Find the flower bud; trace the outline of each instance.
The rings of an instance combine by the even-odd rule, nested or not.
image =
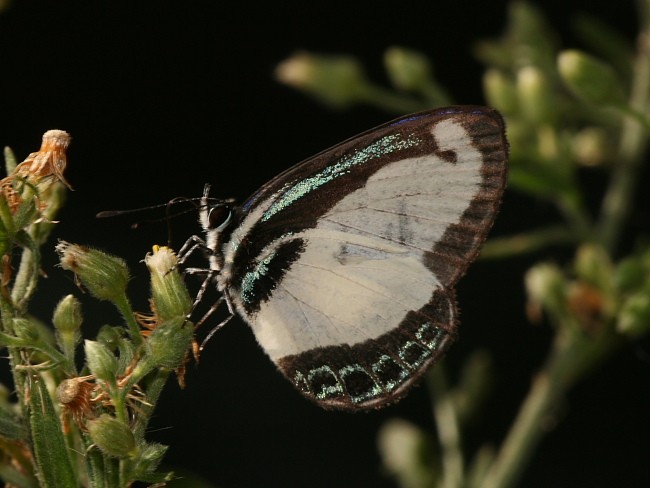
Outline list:
[[[558,59],[558,68],[560,75],[567,86],[577,97],[588,103],[599,105],[615,105],[624,103],[623,93],[620,82],[612,68],[608,65],[597,59],[578,50],[567,50],[560,53]]]
[[[105,325],[100,328],[100,329],[97,335],[97,341],[103,344],[110,350],[115,350],[119,345],[122,341],[124,329],[120,327]]]
[[[428,447],[426,437],[419,428],[409,422],[399,419],[392,419],[383,425],[378,436],[378,448],[385,468],[399,479],[401,486],[433,486],[432,474],[422,463]]]
[[[565,301],[567,286],[563,275],[559,268],[555,265],[546,263],[540,263],[526,272],[525,279],[525,283],[528,294],[530,300],[541,304],[548,309],[557,310],[562,307]]]
[[[182,363],[186,354],[190,347],[194,332],[193,325],[186,321],[185,317],[178,317],[161,324],[152,331],[145,343],[145,349],[147,353],[146,360],[156,367],[168,369],[177,369]]]
[[[586,244],[579,247],[577,251],[574,264],[574,268],[577,276],[583,280],[599,289],[606,291],[612,288],[612,282],[611,278],[614,272],[612,264],[606,251],[600,246]]]
[[[175,370],[182,366],[192,343],[194,331],[193,325],[181,316],[167,322],[159,324],[147,337],[144,343],[144,353],[132,372],[132,378],[138,381],[155,369]]]
[[[604,165],[611,153],[611,142],[605,129],[597,127],[587,127],[573,135],[572,142],[572,149],[576,162],[581,165],[591,167]]]
[[[510,114],[516,112],[518,108],[517,94],[514,82],[505,74],[501,70],[495,69],[488,69],[485,73],[483,79],[483,85],[486,98],[488,104],[505,114]]]
[[[185,317],[191,312],[192,302],[181,276],[176,267],[177,259],[172,250],[166,247],[154,246],[152,254],[148,254],[145,258],[145,262],[151,274],[151,282],[152,296],[158,321],[163,322],[176,317]]]
[[[555,117],[556,101],[549,81],[543,71],[538,68],[531,66],[526,66],[518,71],[517,76],[517,89],[519,105],[522,113],[527,120],[536,124],[552,123]]]
[[[411,91],[417,91],[431,81],[432,75],[431,65],[427,57],[416,51],[411,50],[398,47],[392,47],[385,52],[384,58],[384,62],[387,72],[392,84],[400,90]]]
[[[87,365],[93,375],[98,379],[113,383],[115,382],[118,368],[118,361],[114,354],[103,344],[96,341],[86,340],[84,344]]]
[[[98,419],[87,421],[88,432],[93,443],[104,453],[109,456],[120,458],[133,457],[137,452],[134,435],[127,425],[115,418],[107,414],[102,414]]]
[[[650,294],[647,290],[643,290],[629,297],[624,303],[618,315],[617,330],[623,334],[634,337],[638,337],[648,332],[650,328]]]
[[[353,58],[344,56],[319,56],[304,52],[300,52],[280,63],[277,67],[275,73],[277,79],[283,83],[316,96],[326,103],[340,107],[345,107],[359,100],[367,83],[365,76],[357,60]]]
[[[60,256],[60,261],[63,268],[74,272],[82,284],[86,288],[98,299],[115,302],[123,299],[129,279],[128,268],[123,260],[94,249],[62,241],[55,247]]]
[[[58,303],[54,312],[52,320],[57,333],[56,337],[59,346],[69,360],[74,361],[74,350],[80,340],[80,329],[82,322],[81,306],[79,301],[72,295],[67,295]]]
[[[59,333],[77,333],[81,327],[82,321],[81,306],[79,301],[72,295],[66,295],[57,305],[54,312],[52,322]]]

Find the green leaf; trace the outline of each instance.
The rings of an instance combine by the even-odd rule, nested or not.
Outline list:
[[[567,88],[577,97],[587,103],[598,106],[605,106],[610,105],[619,106],[625,104],[624,90],[615,70],[608,64],[587,53],[573,49],[562,51],[558,56],[558,71]]]
[[[69,451],[65,443],[58,416],[44,382],[39,375],[33,375],[31,385],[31,391],[29,397],[30,423],[32,434],[34,452],[38,471],[38,476],[44,488],[65,488],[78,486],[68,453]]]
[[[4,154],[6,174],[9,175],[13,173],[18,163],[16,157],[14,153],[10,147],[4,147]]]
[[[511,165],[509,175],[509,186],[513,188],[529,194],[552,200],[557,199],[560,195],[573,194],[576,190],[570,178],[563,169],[555,166],[521,162],[521,164]]]
[[[159,483],[171,480],[173,477],[173,472],[157,472],[157,469],[169,446],[156,443],[150,443],[142,446],[142,452],[138,460],[132,475],[134,479],[151,483]]]
[[[583,13],[578,15],[574,22],[577,33],[582,39],[593,51],[593,53],[600,56],[612,65],[623,77],[627,82],[632,78],[633,70],[633,48],[627,38],[603,21],[587,13]]]
[[[0,480],[4,481],[6,486],[10,486],[18,488],[39,488],[37,480],[26,476],[17,469],[9,464],[0,464]]]
[[[25,431],[22,425],[16,420],[15,416],[8,411],[4,408],[0,408],[0,436],[5,438],[12,439],[25,439]]]

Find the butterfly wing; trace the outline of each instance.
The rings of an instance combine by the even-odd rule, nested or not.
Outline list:
[[[490,109],[479,107],[451,107],[405,117],[362,134],[296,165],[262,187],[242,208],[241,224],[232,234],[224,252],[225,265],[219,277],[220,286],[252,328],[260,344],[282,372],[304,395],[325,407],[355,410],[378,407],[400,398],[453,341],[457,325],[454,285],[478,252],[495,217],[506,180],[507,145],[502,118]]]

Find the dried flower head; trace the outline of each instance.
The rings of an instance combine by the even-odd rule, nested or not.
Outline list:
[[[59,181],[71,190],[71,186],[65,179],[63,174],[67,165],[67,158],[66,151],[72,138],[67,132],[60,130],[50,130],[44,133],[40,150],[31,154],[21,163],[15,169],[12,173],[0,181],[0,188],[9,205],[10,209],[15,212],[23,200],[23,194],[26,188],[36,188],[40,191],[46,190],[54,181]],[[43,211],[44,204],[40,203],[39,210]]]
[[[67,158],[66,151],[71,141],[71,137],[67,132],[60,130],[50,130],[44,133],[40,150],[38,152],[32,153],[17,167],[15,173],[26,178],[31,178],[39,180],[57,179],[70,189],[72,188],[65,179],[63,175],[67,165]]]
[[[63,424],[67,432],[66,416],[71,416],[79,427],[80,429],[85,430],[85,419],[93,418],[92,399],[93,393],[96,388],[96,384],[89,380],[94,380],[93,375],[86,376],[71,378],[63,380],[58,386],[56,392],[57,397],[63,408],[62,413],[64,420]]]

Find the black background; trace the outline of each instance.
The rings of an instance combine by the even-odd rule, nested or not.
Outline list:
[[[67,241],[90,244],[126,258],[134,274],[130,288],[136,309],[145,310],[148,287],[146,268],[139,261],[154,244],[167,242],[166,223],[130,230],[131,219],[95,220],[99,210],[136,207],[165,202],[176,196],[198,196],[205,182],[212,183],[215,194],[241,200],[282,169],[345,138],[389,119],[393,116],[365,106],[343,112],[330,110],[273,81],[274,65],[298,49],[354,54],[364,61],[373,77],[383,82],[381,59],[384,49],[395,44],[420,49],[434,60],[437,75],[459,103],[481,103],[481,66],[472,58],[471,48],[478,39],[499,36],[506,23],[506,1],[348,3],[324,2],[299,4],[201,1],[184,2],[65,0],[60,2],[17,0],[0,18],[0,145],[11,145],[20,159],[39,147],[42,132],[57,127],[73,134],[66,177],[74,186],[54,235]],[[354,415],[322,411],[301,398],[275,370],[241,320],[235,320],[211,341],[198,366],[190,366],[184,392],[171,383],[155,416],[149,438],[172,446],[166,459],[170,467],[188,469],[217,485],[228,487],[311,487],[394,486],[382,472],[376,448],[376,431],[388,417],[402,417],[433,430],[425,388],[416,388],[402,403],[382,411]],[[520,485],[525,487],[648,486],[650,479],[647,460],[650,453],[650,368],[647,344],[633,343],[573,391],[558,416],[559,424],[545,438]],[[497,370],[492,398],[464,442],[471,451],[484,443],[499,443],[535,370],[541,363],[551,334],[545,326],[531,326],[525,319],[522,274],[533,261],[553,256],[553,249],[537,256],[475,265],[458,288],[463,317],[460,341],[448,355],[451,374],[474,349],[491,348]],[[542,8],[569,48],[579,46],[571,33],[571,18],[585,10],[609,22],[632,40],[636,27],[632,2],[571,1],[543,2]],[[509,192],[493,234],[500,236],[555,217],[547,206]],[[44,249],[44,267],[48,274],[34,303],[34,313],[46,320],[58,299],[68,293],[80,294],[70,275],[55,267],[54,241]],[[90,339],[99,325],[120,321],[114,309],[84,296],[85,334]],[[190,217],[173,222],[175,248],[198,229]],[[648,203],[641,200],[634,219],[648,222]]]

